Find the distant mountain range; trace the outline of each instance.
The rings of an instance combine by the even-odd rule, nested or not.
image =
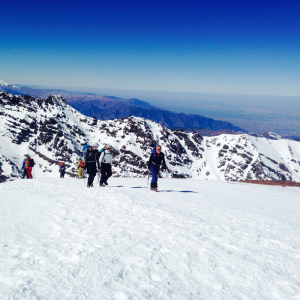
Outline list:
[[[103,96],[90,93],[69,92],[64,90],[56,89],[35,89],[21,86],[13,85],[0,81],[0,90],[6,91],[18,95],[27,95],[44,98],[50,95],[59,95],[65,98],[69,104],[83,114],[90,117],[94,116],[100,120],[109,120],[126,118],[133,116],[145,118],[162,124],[166,127],[176,129],[196,128],[201,129],[207,129],[215,131],[220,130],[227,130],[237,132],[247,132],[247,131],[226,121],[221,121],[194,114],[175,113],[167,110],[163,110],[151,105],[147,102],[136,99],[123,99],[111,96]]]

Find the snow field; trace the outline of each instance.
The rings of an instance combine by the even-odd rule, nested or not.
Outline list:
[[[0,299],[300,299],[300,244],[299,240],[300,210],[300,189],[292,187],[265,186],[215,181],[168,179],[159,179],[159,193],[149,192],[146,179],[135,179],[113,178],[109,180],[110,187],[86,189],[83,180],[69,179],[43,178],[30,180],[17,180],[0,185]]]

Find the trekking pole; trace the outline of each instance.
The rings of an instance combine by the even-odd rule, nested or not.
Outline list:
[[[149,185],[149,181],[150,175],[148,171],[148,175],[147,186]]]
[[[98,171],[98,183],[100,186],[100,175],[101,177],[100,171]]]

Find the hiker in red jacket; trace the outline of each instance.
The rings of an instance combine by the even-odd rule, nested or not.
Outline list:
[[[27,175],[29,179],[33,178],[32,175],[32,168],[30,160],[30,157],[28,156],[26,161],[25,162],[25,166],[24,166],[27,171]]]
[[[65,172],[65,166],[64,162],[60,162],[62,163],[59,165],[60,178],[64,178]]]

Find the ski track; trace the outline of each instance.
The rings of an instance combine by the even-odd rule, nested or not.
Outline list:
[[[149,192],[146,179],[110,179],[110,187],[86,189],[82,180],[44,178],[29,180],[18,180],[0,185],[0,299],[289,299],[300,299],[300,244],[299,239],[300,189],[264,186],[216,181],[160,179],[159,183],[160,193]]]

